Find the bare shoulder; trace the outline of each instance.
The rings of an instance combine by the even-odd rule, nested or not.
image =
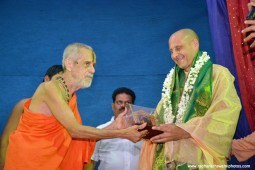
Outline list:
[[[14,106],[17,107],[23,107],[24,103],[29,100],[29,98],[25,98],[21,100]]]
[[[58,85],[58,81],[56,80],[52,80],[52,81],[41,83],[38,87],[35,93],[34,94],[33,99],[37,98],[37,97],[41,99],[43,101],[49,96],[54,96],[59,95],[61,94],[61,90]]]
[[[52,80],[52,81],[41,83],[36,90],[32,98],[31,105],[30,103],[29,109],[34,112],[37,112],[45,114],[51,114],[50,107],[49,109],[48,103],[55,98],[60,98],[61,100],[61,90],[58,85],[58,81],[56,80]]]
[[[29,98],[25,98],[21,100],[17,103],[16,104],[12,110],[12,112],[16,113],[17,112],[21,112],[22,114],[23,110],[23,107],[25,102],[28,101]]]
[[[59,81],[55,79],[48,82],[45,82],[43,85],[43,89],[44,93],[48,95],[49,96],[61,95],[62,92],[59,85]]]

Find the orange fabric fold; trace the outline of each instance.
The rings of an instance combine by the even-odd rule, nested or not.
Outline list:
[[[139,164],[138,169],[141,170],[152,170],[153,162],[154,155],[157,144],[155,143],[150,142],[152,141],[147,140],[146,139],[143,143],[140,153]],[[145,155],[147,156],[144,156]]]
[[[255,132],[254,132],[249,135],[243,138],[239,139],[237,139],[233,140],[232,145],[232,154],[236,157],[239,162],[242,162],[247,160],[253,156],[255,155]]]
[[[5,170],[30,170],[34,169],[41,170],[57,170],[83,169],[83,164],[89,162],[94,150],[95,144],[95,140],[84,140],[72,139],[68,132],[66,130],[57,120],[54,116],[49,116],[39,113],[34,113],[28,110],[28,108],[31,102],[31,99],[25,103],[24,108],[24,113],[23,113],[16,131],[11,134],[9,138],[9,143],[7,151],[5,166]],[[70,101],[69,105],[73,112],[75,117],[80,124],[82,124],[81,118],[77,106],[77,99],[75,94]]]

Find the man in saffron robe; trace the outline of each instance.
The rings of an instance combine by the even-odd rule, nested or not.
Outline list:
[[[156,109],[158,114],[154,116],[159,120],[161,125],[152,129],[164,131],[163,133],[153,137],[148,141],[144,141],[141,151],[139,169],[144,170],[187,169],[218,169],[226,169],[227,165],[226,161],[229,154],[232,139],[235,131],[241,108],[240,100],[236,92],[234,85],[234,78],[227,68],[212,63],[206,52],[199,51],[199,40],[197,35],[192,29],[180,29],[169,37],[169,47],[173,61],[176,63],[175,67],[171,70],[164,82],[162,97]]]
[[[77,107],[76,96],[76,91],[82,88],[86,88],[90,87],[95,70],[94,66],[96,62],[96,57],[92,48],[84,44],[78,43],[74,43],[65,48],[63,56],[63,65],[64,71],[62,75],[48,82],[40,84],[31,99],[24,104],[24,113],[23,113],[16,131],[11,134],[9,140],[9,145],[7,150],[5,166],[5,170],[28,170],[32,169],[43,170],[70,170],[72,169],[79,170],[83,169],[84,164],[88,163],[93,152],[96,140],[112,138],[125,138],[135,142],[139,141],[143,135],[147,133],[147,131],[138,132],[138,129],[142,128],[146,125],[134,126],[125,129],[121,129],[124,122],[122,118],[126,111],[120,114],[120,118],[116,119],[113,123],[103,129],[98,129],[86,126],[82,126],[80,115]]]
[[[4,129],[1,137],[0,156],[0,170],[2,170],[4,166],[6,154],[7,149],[9,141],[9,137],[12,132],[16,130],[17,127],[21,116],[24,110],[23,109],[24,103],[30,99],[26,98],[21,100],[14,106],[14,107],[11,113]],[[63,69],[62,65],[52,65],[46,72],[43,81],[44,82],[50,81],[54,75],[59,74],[63,71]]]

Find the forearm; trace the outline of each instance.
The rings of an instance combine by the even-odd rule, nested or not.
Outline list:
[[[0,151],[0,169],[4,167],[5,160],[6,156],[6,153],[8,145],[8,140],[4,140],[3,136],[1,139],[1,143],[0,148],[1,146]]]
[[[172,130],[175,131],[175,135],[172,141],[175,141],[185,139],[192,138],[192,137],[189,132],[188,132],[184,129],[178,126],[178,124],[176,124],[175,128]]]
[[[102,129],[109,130],[118,130],[119,129],[115,123],[116,122],[112,122],[112,123]]]
[[[6,155],[7,148],[9,143],[9,138],[10,134],[16,130],[19,123],[19,120],[22,114],[23,110],[23,106],[24,102],[28,99],[23,99],[25,100],[22,100],[17,104],[16,105],[11,113],[7,123],[4,129],[1,137],[0,152],[0,167],[3,166],[4,166]]]
[[[176,139],[178,140],[192,138],[191,134],[184,129],[183,129],[180,127],[179,127],[177,123],[176,126],[180,128],[181,129],[182,129],[181,132],[177,138]]]
[[[1,137],[0,150],[0,167],[3,166],[4,166],[6,155],[7,149],[9,142],[9,138],[10,134],[14,131],[16,126],[10,126],[6,126]],[[10,125],[10,123],[8,124]],[[1,170],[1,167],[0,169]]]
[[[231,150],[233,155],[240,161],[244,161],[255,155],[255,134],[253,131],[253,133],[249,135],[244,138],[233,140],[232,144],[232,148]]]
[[[92,139],[97,140],[103,139],[116,138],[126,138],[127,136],[127,130],[125,129],[121,130],[117,130],[99,129],[87,126],[78,125],[73,128],[69,130],[70,135],[74,138]]]

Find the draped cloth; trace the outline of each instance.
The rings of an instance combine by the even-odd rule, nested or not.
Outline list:
[[[237,159],[237,160],[241,162],[247,160],[253,156],[255,155],[255,133],[251,133],[251,134],[245,137],[238,140],[234,139],[232,145],[232,153]],[[252,164],[251,167],[253,167]]]
[[[201,59],[205,60],[205,57],[209,57],[206,52],[198,51],[192,63],[190,71],[189,71],[187,80],[186,81],[184,70],[182,69],[176,64],[174,68],[173,81],[170,86],[170,96],[171,101],[172,113],[175,117],[172,123],[176,123],[178,115],[178,111],[183,108],[178,109],[180,101],[184,92],[184,87],[187,82],[194,82],[191,86],[195,86],[188,92],[189,98],[182,120],[177,121],[186,122],[192,118],[192,117],[203,116],[208,109],[210,105],[211,101],[212,89],[212,63],[210,59],[203,64],[199,70],[199,72],[196,79],[192,78],[196,75],[193,75],[191,70],[196,70],[201,63]],[[154,158],[154,162],[153,169],[158,170],[164,169],[164,144],[158,144]],[[165,110],[162,106],[159,113],[156,117],[160,124],[164,124],[166,123],[164,119]]]
[[[255,70],[249,69],[244,69],[248,67],[242,65],[242,64],[255,62],[249,57],[244,57],[238,54],[244,50],[238,50],[244,47],[240,45],[242,42],[242,36],[240,30],[244,27],[243,22],[248,12],[247,4],[250,0],[207,0],[208,12],[209,24],[210,22],[211,37],[213,42],[214,51],[215,55],[214,56],[215,62],[224,66],[228,68],[235,78],[235,82],[236,88],[241,99],[242,99],[243,107],[240,114],[238,123],[234,138],[237,139],[241,138],[250,134],[254,128],[255,121],[254,120],[254,112],[248,107],[253,107],[250,103],[255,99],[247,96],[247,94],[251,97],[254,92],[254,83],[246,81],[250,79],[255,79],[255,77],[252,77],[252,72]],[[241,144],[244,140],[240,144],[234,139],[234,144],[236,157],[239,161],[246,157],[250,154],[248,150],[247,146],[251,146],[250,144],[246,145]],[[228,164],[237,165],[251,165],[251,167],[255,167],[255,157],[241,163],[232,157]],[[238,158],[240,153],[241,157],[242,158]],[[230,29],[230,23],[232,28]],[[234,50],[235,52],[235,58],[234,55]],[[243,150],[241,153],[241,148]],[[241,78],[241,80],[237,79]]]
[[[248,13],[247,5],[250,0],[226,0],[227,4],[229,20],[230,24],[231,34],[233,44],[234,58],[235,63],[238,76],[241,95],[242,102],[251,130],[254,131],[255,129],[255,87],[254,89],[255,81],[255,47],[251,48],[248,46],[252,43],[243,43],[243,39],[248,35],[241,34],[241,30],[248,26],[244,24],[245,19]]]
[[[83,169],[84,163],[89,163],[95,146],[95,141],[91,140],[84,140],[72,139],[67,131],[57,120],[53,115],[50,116],[39,113],[30,112],[28,108],[31,102],[31,99],[24,104],[24,113],[23,113],[16,131],[11,134],[9,138],[9,143],[7,153],[5,166],[5,170],[35,170],[33,169],[42,170],[68,170],[72,169],[79,170]],[[75,94],[72,98],[68,104],[73,112],[76,119],[81,125],[82,123],[81,118],[77,106],[77,99]]]
[[[190,98],[186,108],[182,122],[186,122],[192,118],[193,117],[199,116],[203,116],[208,109],[210,105],[211,101],[212,89],[212,64],[211,60],[208,60],[201,68],[199,72],[198,76],[195,81],[194,86],[189,94]],[[185,83],[185,74],[183,69],[179,68],[179,67],[176,63],[175,70],[175,74],[173,80],[174,80],[172,90],[173,88],[171,95],[172,111],[176,119],[177,111],[178,111],[177,107],[180,101],[180,99],[182,95]],[[191,67],[193,69],[198,61],[201,57],[203,53],[203,55],[208,55],[206,54],[208,53],[199,51],[195,57]],[[161,120],[163,119],[164,115],[164,110],[162,106],[160,113]],[[162,123],[166,123],[163,121],[159,122]],[[175,124],[176,120],[174,120]]]
[[[234,86],[234,78],[228,70],[227,68],[213,64],[212,85],[212,92],[211,105],[203,116],[194,117],[185,123],[176,125],[178,126],[191,134],[192,138],[184,139],[175,141],[165,142],[164,147],[165,169],[169,169],[177,167],[186,163],[192,165],[226,165],[226,158],[228,157],[232,139],[234,134],[241,108],[240,101]],[[148,141],[144,141],[141,151],[139,165],[139,170],[151,170],[153,165],[153,160],[157,143],[156,145]],[[162,107],[162,99],[156,109],[159,114]]]

